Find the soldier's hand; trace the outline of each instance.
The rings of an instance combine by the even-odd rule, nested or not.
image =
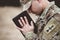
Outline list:
[[[25,34],[26,33],[34,30],[34,26],[32,20],[29,25],[29,23],[26,17],[24,16],[25,22],[21,16],[20,19],[18,20],[20,24],[22,26],[22,28],[17,28]],[[23,21],[21,22],[21,21]],[[31,25],[30,24],[31,24]]]

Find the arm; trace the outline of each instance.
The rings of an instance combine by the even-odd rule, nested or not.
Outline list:
[[[25,16],[24,19],[25,19],[25,22],[22,17],[18,20],[22,27],[22,28],[18,28],[19,30],[22,31],[25,36],[26,40],[34,40],[36,38],[36,34],[33,31],[34,30],[34,26],[32,20],[31,23],[29,24],[27,18]],[[31,24],[31,25],[30,25]]]

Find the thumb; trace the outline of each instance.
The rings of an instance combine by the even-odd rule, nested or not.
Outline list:
[[[23,31],[23,29],[18,27],[17,28],[18,30]]]

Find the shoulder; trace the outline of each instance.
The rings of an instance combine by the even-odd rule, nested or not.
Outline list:
[[[54,10],[56,13],[60,13],[60,8],[58,6],[54,5]]]
[[[59,7],[55,5],[55,6],[54,10],[56,14],[54,15],[56,16],[54,16],[56,20],[60,21],[60,8]]]

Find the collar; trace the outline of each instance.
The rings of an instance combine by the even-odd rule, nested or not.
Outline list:
[[[41,18],[43,19],[46,15],[50,7],[54,5],[56,3],[53,1],[51,2],[50,2],[48,6],[45,8],[40,17]]]

